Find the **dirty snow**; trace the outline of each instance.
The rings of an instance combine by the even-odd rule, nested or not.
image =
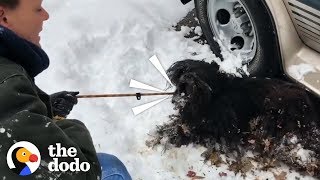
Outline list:
[[[202,31],[200,26],[197,26],[197,28],[196,26],[194,30],[195,34],[196,34],[200,36],[202,35]]]
[[[184,6],[177,0],[121,0],[113,1],[89,0],[73,0],[63,1],[46,0],[43,5],[50,12],[50,19],[45,23],[41,39],[41,43],[51,59],[51,64],[49,69],[36,78],[37,84],[44,90],[49,93],[65,90],[79,90],[81,94],[118,93],[127,93],[146,92],[129,88],[129,82],[132,78],[157,88],[164,89],[168,87],[166,81],[151,64],[148,60],[152,55],[157,55],[166,70],[173,62],[187,58],[202,59],[208,62],[219,61],[211,52],[207,45],[201,45],[183,37],[185,32],[175,32],[172,27],[194,7],[193,3]],[[160,98],[162,97],[142,97],[142,101],[138,101],[133,97],[115,98],[80,99],[69,117],[82,120],[91,132],[95,146],[98,152],[103,152],[113,154],[120,158],[126,166],[134,179],[152,180],[185,180],[188,170],[193,170],[206,179],[243,179],[240,174],[235,174],[231,172],[224,166],[218,168],[203,164],[203,159],[199,156],[205,149],[201,147],[191,145],[179,148],[172,148],[164,153],[162,145],[152,149],[145,146],[145,141],[150,138],[148,134],[158,125],[168,121],[168,115],[175,113],[169,99],[137,116],[133,115],[131,108]],[[243,66],[235,57],[231,57],[225,52],[226,59],[221,68],[227,72],[236,73],[235,68]],[[255,171],[247,175],[247,179],[255,179],[255,177],[274,179],[272,171],[266,172]],[[290,173],[287,167],[274,172],[288,171],[288,177],[294,179],[297,173]],[[226,177],[220,178],[219,172],[227,173]]]
[[[311,154],[315,154],[313,153],[315,152],[301,148],[295,153],[297,153],[297,157],[301,160],[302,163],[306,163],[310,162],[310,161]]]
[[[0,128],[0,133],[4,133],[5,131],[5,129],[4,128]]]
[[[290,66],[288,70],[289,74],[295,78],[295,79],[300,80],[304,80],[304,76],[309,73],[314,72],[316,72],[315,68],[309,64],[300,64],[298,65],[294,65]]]
[[[220,67],[220,71],[227,73],[233,74],[239,77],[243,76],[238,71],[240,68],[245,74],[249,75],[248,71],[247,70],[247,65],[245,64],[243,64],[242,59],[240,53],[238,54],[232,54],[227,50],[232,48],[230,47],[227,48],[221,44],[224,44],[221,42],[225,40],[223,32],[220,32],[221,38],[221,40],[218,39],[214,39],[217,41],[221,48],[221,53],[224,58],[224,61],[218,60],[216,60],[216,62]]]
[[[7,137],[10,138],[13,136],[11,134],[7,132]]]
[[[52,122],[48,122],[45,126],[45,127],[49,127],[49,126],[51,123]]]
[[[298,139],[297,136],[294,135],[290,140],[291,143],[293,144],[297,144],[298,143]]]

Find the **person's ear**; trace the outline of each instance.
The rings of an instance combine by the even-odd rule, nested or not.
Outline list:
[[[6,11],[4,7],[0,6],[0,25],[6,27],[8,27],[8,24],[6,15]]]

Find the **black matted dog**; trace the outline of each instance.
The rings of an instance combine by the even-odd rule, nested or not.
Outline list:
[[[172,101],[178,111],[178,115],[174,116],[174,121],[169,124],[163,126],[157,131],[163,136],[169,136],[169,140],[172,144],[181,145],[192,143],[198,143],[207,146],[210,141],[219,142],[224,141],[227,146],[231,149],[240,146],[247,150],[253,150],[259,153],[288,163],[299,170],[307,171],[311,174],[319,177],[320,163],[319,164],[320,150],[320,107],[317,99],[309,92],[297,84],[275,79],[257,78],[245,77],[247,78],[240,78],[220,72],[218,65],[214,63],[210,64],[202,61],[187,60],[177,62],[170,67],[167,72],[169,77],[176,88]],[[292,160],[293,154],[299,149],[308,149],[308,159],[297,156]]]

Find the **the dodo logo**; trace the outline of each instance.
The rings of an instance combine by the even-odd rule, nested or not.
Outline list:
[[[11,146],[7,154],[7,163],[10,169],[16,173],[21,176],[27,176],[31,174],[36,171],[40,164],[41,156],[40,158],[40,153],[37,147],[31,143],[26,141],[16,142],[13,146]]]

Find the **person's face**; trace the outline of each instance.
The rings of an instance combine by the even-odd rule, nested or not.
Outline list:
[[[42,6],[42,0],[20,0],[19,5],[15,9],[11,9],[2,7],[0,7],[0,25],[1,25],[11,30],[21,37],[39,46],[40,46],[40,36],[39,34],[42,30],[43,22],[49,18],[49,14],[47,12]]]

